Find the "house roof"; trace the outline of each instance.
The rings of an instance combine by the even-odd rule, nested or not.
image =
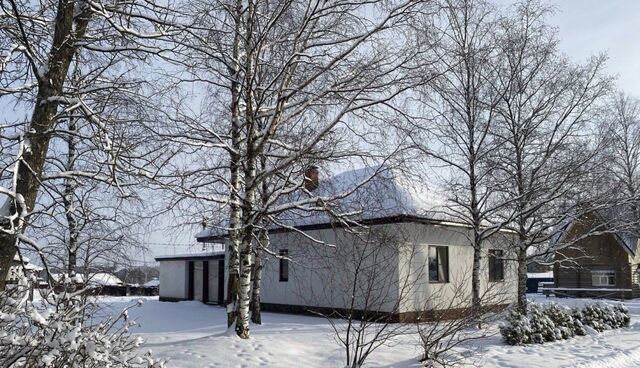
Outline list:
[[[112,274],[103,272],[93,273],[89,275],[87,282],[89,285],[98,286],[116,286],[124,284],[122,280],[116,276]],[[51,273],[50,276],[55,282],[62,282],[68,275],[64,273]],[[85,282],[83,274],[75,274],[75,281],[79,283],[83,283]]]
[[[630,255],[635,256],[640,238],[640,229],[638,226],[640,219],[636,218],[636,215],[629,205],[620,205],[597,211],[598,214],[610,228],[614,229],[614,235],[619,243]]]
[[[154,278],[150,280],[143,284],[144,287],[158,287],[160,283],[159,279],[158,278]]]
[[[224,256],[224,250],[220,251],[211,251],[193,252],[176,254],[170,255],[166,255],[156,256],[155,259],[157,261],[182,260],[194,259],[211,258],[219,258]]]
[[[320,185],[312,194],[320,198],[330,198],[331,212],[340,214],[344,218],[351,221],[383,223],[418,220],[430,220],[440,222],[460,222],[446,211],[446,192],[440,188],[427,182],[422,178],[388,166],[374,166],[343,172],[327,179],[320,179]],[[303,208],[285,211],[277,216],[277,221],[286,226],[305,228],[336,223],[335,218],[327,211],[311,211]],[[207,228],[195,235],[199,239],[226,237],[227,230],[221,227]],[[309,197],[306,193],[299,192],[288,197],[283,203],[293,203]],[[281,228],[274,225],[274,229]]]
[[[631,256],[636,256],[640,240],[640,219],[637,218],[630,206],[626,205],[616,205],[608,208],[600,209],[593,211],[603,224],[616,240],[619,245]],[[574,219],[567,222],[561,226],[561,230],[557,232],[551,240],[552,243],[560,242],[578,220]]]
[[[552,278],[555,276],[554,275],[553,271],[550,271],[546,272],[533,272],[527,273],[527,278],[531,279],[538,278]]]
[[[31,271],[36,272],[42,271],[44,268],[40,266],[30,263],[30,259],[26,257],[22,256],[22,267],[27,270]],[[16,253],[14,256],[13,261],[15,263],[20,264],[21,260],[20,255]]]

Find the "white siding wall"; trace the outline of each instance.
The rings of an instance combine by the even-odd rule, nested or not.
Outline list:
[[[471,284],[473,257],[473,248],[469,245],[468,234],[464,228],[456,227],[415,224],[402,224],[403,232],[412,238],[408,240],[414,252],[400,252],[401,280],[412,280],[406,283],[411,285],[411,291],[404,296],[401,312],[465,308],[471,306]],[[504,249],[506,258],[514,259],[514,255],[507,252],[507,244],[512,238],[503,234],[495,236],[485,243],[480,272],[481,282],[481,295],[484,305],[506,304],[516,301],[517,283],[517,268],[515,262],[504,260],[504,282],[489,282],[488,249]],[[447,246],[449,250],[449,283],[429,283],[428,274],[428,245]],[[423,277],[414,277],[419,274]]]
[[[203,301],[203,261],[194,261],[194,286],[193,284],[194,290],[194,300]]]
[[[471,296],[471,276],[473,252],[464,228],[456,227],[405,223],[373,226],[376,232],[383,231],[396,241],[392,251],[388,243],[374,261],[372,256],[361,267],[365,270],[359,273],[364,276],[359,283],[364,289],[369,280],[375,280],[381,288],[377,296],[376,309],[387,312],[408,312],[429,309],[448,309],[469,307]],[[281,248],[289,251],[289,282],[279,282],[279,261],[267,255],[263,272],[262,302],[288,305],[345,308],[349,306],[355,261],[353,244],[363,244],[360,240],[340,229],[326,229],[306,232],[310,236],[330,244],[337,244],[335,248],[316,243],[296,233],[271,234],[271,250],[277,254]],[[486,304],[505,304],[516,300],[516,264],[505,260],[504,282],[488,283],[488,256],[484,252],[481,271],[482,292]],[[443,245],[449,247],[449,283],[429,284],[428,279],[428,245]],[[486,249],[504,248],[509,238],[501,234],[485,244]],[[378,263],[377,272],[372,272],[374,263]]]
[[[217,303],[222,302],[218,300],[218,286],[219,280],[218,282],[219,268],[219,260],[209,260],[209,282],[208,287],[209,291],[208,294],[209,299],[208,302]]]
[[[185,299],[187,298],[187,262],[184,260],[160,260],[160,282],[159,291],[160,297],[168,298]]]
[[[308,231],[308,235],[330,244],[336,244],[337,248],[318,244],[301,235],[293,233],[271,234],[271,250],[277,255],[281,249],[288,249],[290,259],[289,266],[289,280],[285,282],[279,281],[279,261],[273,257],[267,257],[263,271],[262,302],[287,305],[348,308],[351,301],[354,260],[359,258],[353,249],[363,249],[365,242],[340,229]],[[362,271],[358,273],[360,290],[355,293],[366,293],[366,285],[371,282],[384,286],[369,298],[369,309],[391,312],[397,308],[398,300],[398,260],[397,253],[388,247],[384,248],[370,243],[366,251],[369,257],[360,266]],[[376,269],[375,263],[387,265]],[[353,248],[356,243],[361,248]],[[377,256],[377,261],[372,261]]]

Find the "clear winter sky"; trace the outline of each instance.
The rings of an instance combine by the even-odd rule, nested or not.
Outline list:
[[[557,14],[551,19],[551,23],[559,28],[560,46],[561,50],[575,60],[583,60],[591,55],[601,52],[605,52],[609,55],[608,70],[618,76],[618,87],[640,99],[640,1],[636,0],[556,0],[551,2],[558,10]]]

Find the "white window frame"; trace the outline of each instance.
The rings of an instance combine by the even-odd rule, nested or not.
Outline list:
[[[616,280],[616,275],[615,271],[611,270],[591,270],[592,282],[592,286],[615,286]]]

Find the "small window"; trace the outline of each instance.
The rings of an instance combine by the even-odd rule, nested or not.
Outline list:
[[[449,282],[448,257],[448,247],[444,246],[429,246],[429,282],[434,283],[444,283]]]
[[[615,286],[615,271],[592,271],[592,286]]]
[[[287,249],[283,249],[279,251],[279,256],[281,257],[279,260],[279,281],[284,282],[288,281],[289,272],[288,262],[290,261],[287,259],[288,255],[288,251]]]
[[[504,254],[503,250],[491,249],[489,252],[489,282],[497,282],[504,281]]]

